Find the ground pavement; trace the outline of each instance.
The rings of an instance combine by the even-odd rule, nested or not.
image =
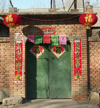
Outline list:
[[[89,103],[85,103],[79,102],[81,103],[67,99],[37,99],[35,100],[27,101],[27,102],[16,107],[12,107],[15,108],[99,108],[99,106],[90,104]]]

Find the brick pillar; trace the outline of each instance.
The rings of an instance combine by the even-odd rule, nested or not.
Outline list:
[[[21,35],[21,26],[17,27],[15,28],[17,29],[14,29],[10,28],[10,55],[11,55],[9,59],[10,59],[10,61],[9,65],[10,69],[9,76],[10,76],[9,81],[10,79],[9,85],[10,97],[15,96],[21,96],[25,98],[25,42],[23,45],[23,74],[22,72],[23,76],[23,81],[20,83],[15,83],[14,80],[14,69],[15,63],[14,58],[15,60],[14,53],[14,41],[15,33],[20,33]]]

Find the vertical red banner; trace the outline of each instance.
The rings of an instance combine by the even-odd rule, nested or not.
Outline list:
[[[74,79],[75,81],[80,80],[81,82],[82,78],[82,64],[81,51],[81,39],[75,39],[73,40],[74,48]]]
[[[23,40],[15,40],[15,70],[14,81],[17,82],[21,82],[22,80],[22,63],[23,49]]]

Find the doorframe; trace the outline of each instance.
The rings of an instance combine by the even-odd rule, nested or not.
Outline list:
[[[73,62],[74,64],[73,60],[74,62],[73,56],[74,58],[73,52],[74,48],[73,50],[73,40],[76,39],[81,39],[82,44],[84,41],[83,36],[67,36],[67,40],[70,42],[71,46],[71,95],[72,99],[74,95],[75,98],[74,94],[75,96],[74,92],[75,91],[74,88],[73,84],[74,86],[73,82],[74,84],[74,78],[73,80],[74,77],[74,73],[73,75],[74,70],[74,66]],[[25,40],[25,73],[27,73],[26,70],[26,45],[27,39],[23,39]],[[26,92],[27,85],[26,80],[26,74],[25,77],[25,98],[27,98],[26,95],[27,97]]]

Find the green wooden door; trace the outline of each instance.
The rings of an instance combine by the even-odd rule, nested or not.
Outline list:
[[[27,73],[26,77],[27,81],[27,98],[71,98],[71,59],[70,46],[69,42],[68,45],[64,46],[63,46],[66,50],[66,52],[59,58],[58,58],[49,50],[54,46],[48,45],[40,45],[44,48],[45,52],[37,59],[35,57],[29,50],[33,45],[32,43],[28,42],[26,45],[26,69]]]
[[[33,55],[29,50],[32,48],[33,44],[29,42],[27,42],[26,45],[26,93],[27,91],[26,97],[29,98],[36,98],[37,94],[36,93],[37,89],[36,84],[37,86],[36,77],[36,59],[34,55],[33,57]]]
[[[57,58],[50,50],[49,55],[49,57],[52,58],[54,58],[49,61],[49,70],[50,68],[49,73],[49,80],[50,94],[50,98],[71,98],[71,53],[70,44],[69,42],[66,46],[62,46],[66,49],[66,52],[59,58]],[[51,50],[52,45],[50,48]]]
[[[49,98],[49,93],[48,78],[48,60],[45,58],[48,58],[48,50],[46,45],[42,45],[43,49],[45,50],[43,54],[37,59],[37,73],[36,71],[37,75],[36,77],[37,83],[37,98]]]
[[[27,98],[47,98],[49,97],[48,80],[48,60],[45,58],[48,58],[48,48],[47,50],[46,45],[43,46],[42,44],[42,46],[45,51],[37,60],[36,58],[30,51],[30,49],[35,45],[29,42],[27,42],[26,45],[26,92]]]

